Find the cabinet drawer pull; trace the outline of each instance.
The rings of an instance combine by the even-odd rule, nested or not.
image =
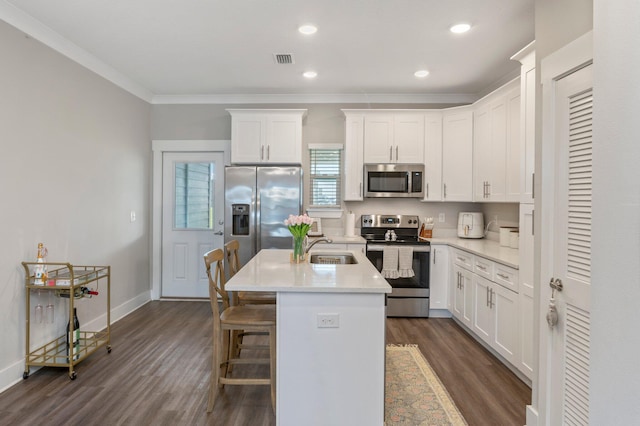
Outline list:
[[[497,273],[497,277],[498,276],[503,279],[505,280],[509,280],[510,277],[507,275],[501,273]]]
[[[476,264],[476,267],[484,271],[486,271],[486,267],[482,265],[478,264]]]

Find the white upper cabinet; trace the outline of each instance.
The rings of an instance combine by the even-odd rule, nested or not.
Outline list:
[[[473,137],[473,118],[472,107],[460,107],[447,110],[443,112],[442,159],[442,201],[473,201],[473,176],[472,171],[473,163],[472,159]]]
[[[352,113],[347,110],[343,110],[346,117],[345,124],[344,170],[343,171],[344,193],[343,201],[363,201],[363,196],[364,184],[363,180],[364,172],[363,168],[364,156],[364,115],[361,113]]]
[[[520,81],[521,89],[521,101],[520,141],[521,145],[520,162],[520,191],[521,195],[520,202],[529,204],[533,203],[534,193],[533,187],[534,183],[535,159],[535,77],[536,73],[535,64],[535,42],[532,42],[510,59],[521,62],[521,77]]]
[[[519,119],[519,87],[518,82],[514,81],[492,93],[474,105],[474,161],[474,200],[483,202],[496,201],[500,202],[509,201],[519,201]]]
[[[424,179],[424,201],[442,201],[442,131],[442,112],[427,112],[425,115],[425,125],[424,162],[425,166]]]
[[[364,114],[364,143],[365,147],[364,158],[364,163],[419,163],[424,155],[424,113],[420,112],[396,111],[388,111],[381,110]]]
[[[521,197],[521,186],[520,182],[521,170],[521,157],[522,153],[521,144],[521,94],[519,84],[507,93],[506,99],[507,117],[506,176],[506,186],[505,201],[515,202],[519,202]]]
[[[255,164],[302,164],[302,121],[307,109],[258,110],[254,109],[227,109],[232,116],[231,163],[236,164],[248,163]]]

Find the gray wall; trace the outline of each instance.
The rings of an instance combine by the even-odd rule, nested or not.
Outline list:
[[[43,242],[49,250],[48,261],[67,261],[78,264],[112,265],[112,308],[116,309],[136,297],[149,292],[150,110],[149,105],[0,21],[0,94],[0,141],[2,148],[0,159],[0,181],[2,200],[0,217],[0,390],[20,378],[24,368],[25,312],[24,275],[20,261],[35,260],[38,242]],[[32,345],[41,344],[55,336],[63,335],[68,317],[66,300],[54,298],[57,322],[52,326],[41,324],[32,327]],[[91,300],[79,300],[78,307],[81,324],[87,324],[105,312],[104,305],[93,304],[104,301],[105,286],[100,286],[101,295]],[[131,210],[135,210],[138,220],[132,224],[129,220]],[[46,305],[48,298],[34,294],[35,299]]]

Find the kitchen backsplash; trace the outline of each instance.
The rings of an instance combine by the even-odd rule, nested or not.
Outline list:
[[[323,232],[328,235],[344,235],[345,214],[351,211],[355,214],[356,236],[359,232],[360,216],[364,214],[408,214],[419,215],[421,222],[424,217],[433,217],[435,222],[434,231],[434,237],[452,237],[456,236],[458,213],[463,211],[480,212],[484,214],[485,225],[498,216],[498,225],[490,223],[488,238],[493,239],[498,239],[499,227],[505,226],[517,227],[519,220],[519,205],[515,203],[463,203],[459,202],[443,203],[427,203],[416,200],[398,199],[368,199],[362,202],[345,202],[343,217],[336,219],[322,218]],[[439,222],[440,214],[444,214],[444,222]]]

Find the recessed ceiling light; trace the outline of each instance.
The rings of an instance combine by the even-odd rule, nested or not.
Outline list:
[[[470,30],[471,26],[470,24],[465,23],[461,23],[459,24],[453,25],[450,29],[451,32],[456,33],[464,33]]]
[[[309,35],[313,34],[317,32],[317,27],[314,25],[310,24],[301,25],[298,29],[299,32],[305,35]]]
[[[303,73],[303,75],[304,77],[310,79],[315,78],[317,76],[317,72],[313,71],[307,71]]]
[[[429,71],[427,70],[419,70],[414,73],[415,76],[421,78],[427,77],[429,75]]]

